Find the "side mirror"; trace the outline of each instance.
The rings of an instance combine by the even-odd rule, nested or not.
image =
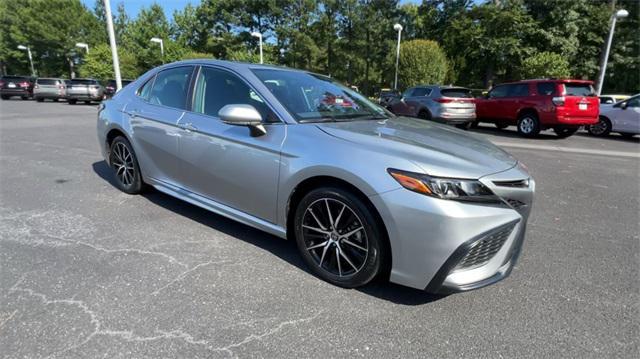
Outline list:
[[[620,108],[624,110],[626,110],[628,106],[628,102],[623,102],[620,104]]]
[[[245,126],[249,127],[251,132],[250,131],[252,137],[257,137],[266,134],[266,130],[262,123],[262,117],[258,111],[253,106],[245,104],[230,104],[221,108],[218,115],[223,122],[230,125]]]

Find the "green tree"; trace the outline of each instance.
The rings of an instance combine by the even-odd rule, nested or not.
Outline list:
[[[556,77],[561,78],[570,76],[569,62],[567,61],[566,57],[556,53],[548,52],[542,52],[527,58],[523,61],[521,66],[522,78],[535,78]]]
[[[435,41],[427,40],[412,40],[402,44],[400,54],[398,79],[400,88],[405,88],[420,84],[442,84],[446,77],[448,66],[446,57],[443,51]]]
[[[90,49],[92,50],[86,55],[82,64],[79,69],[80,76],[85,77],[89,77],[104,81],[115,78],[110,46],[106,44],[100,44]],[[129,79],[134,79],[140,75],[136,65],[136,59],[130,52],[124,51],[118,51],[120,68],[122,78]]]

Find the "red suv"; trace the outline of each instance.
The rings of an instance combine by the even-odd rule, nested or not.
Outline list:
[[[492,122],[499,128],[505,128],[510,125],[516,125],[519,134],[526,137],[536,136],[541,130],[552,128],[558,136],[563,138],[573,135],[581,126],[592,125],[598,123],[599,109],[599,101],[593,89],[591,81],[562,79],[547,79],[543,80],[528,80],[512,83],[508,83],[495,86],[485,97],[476,100],[476,114],[478,122]]]

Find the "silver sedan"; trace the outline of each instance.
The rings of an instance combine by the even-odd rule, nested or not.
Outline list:
[[[509,275],[520,253],[535,186],[526,168],[510,155],[488,142],[448,126],[394,115],[354,91],[325,76],[286,68],[208,60],[197,60],[168,64],[150,71],[100,106],[97,124],[99,144],[121,191],[135,195],[149,186],[167,194],[283,238],[295,240],[302,257],[314,274],[329,282],[344,287],[363,286],[377,276],[384,276],[393,282],[438,293],[464,291],[489,285]]]

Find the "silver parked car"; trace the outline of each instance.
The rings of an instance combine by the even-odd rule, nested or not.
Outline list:
[[[428,120],[433,120],[444,123],[456,125],[461,128],[468,128],[472,122],[476,120],[475,101],[470,90],[465,88],[459,87],[423,85],[414,87],[408,89],[400,96],[388,103],[387,108],[397,115],[416,117]]]
[[[94,101],[101,101],[104,96],[104,88],[96,79],[72,79],[67,83],[66,90],[66,95],[68,103],[72,105],[76,104],[79,101],[83,101],[88,104]]]
[[[617,132],[626,137],[632,137],[640,133],[640,93],[615,104],[602,104],[600,108],[599,122],[597,124],[588,126],[587,129],[590,134],[596,136],[605,136],[613,132]]]
[[[417,119],[397,117],[331,78],[307,72],[270,66],[210,60],[192,60],[165,65],[148,72],[99,106],[97,132],[102,154],[113,171],[116,185],[125,193],[138,194],[147,186],[211,211],[283,238],[295,240],[302,257],[313,273],[334,284],[346,287],[362,286],[378,275],[388,275],[392,282],[437,293],[464,291],[488,285],[508,276],[520,252],[531,207],[535,185],[525,167],[507,153],[487,141],[451,127]]]
[[[58,101],[65,98],[66,88],[64,80],[59,78],[38,78],[35,82],[33,93],[35,100],[42,103],[46,99],[50,99],[57,102]]]

